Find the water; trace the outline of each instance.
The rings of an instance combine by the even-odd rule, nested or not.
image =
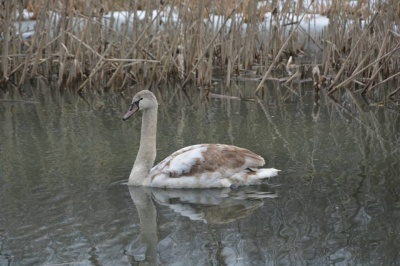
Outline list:
[[[312,90],[307,85],[291,90],[270,86],[263,100],[206,99],[205,94],[194,89],[186,94],[169,87],[156,92],[159,102],[158,161],[181,147],[198,143],[225,143],[246,147],[266,158],[266,166],[281,169],[280,175],[260,186],[230,190],[164,190],[129,188],[125,185],[139,144],[140,116],[135,116],[123,123],[121,117],[128,107],[133,91],[120,94],[94,94],[82,99],[73,93],[52,91],[40,83],[25,87],[22,95],[12,90],[7,93],[0,91],[0,265],[128,265],[132,264],[163,265],[400,265],[400,161],[400,128],[399,111],[376,106],[366,111],[354,104],[350,97],[343,97],[338,103],[322,97],[320,105],[314,105]],[[239,84],[241,96],[249,97],[257,84]],[[239,96],[239,90],[234,88],[227,95]]]

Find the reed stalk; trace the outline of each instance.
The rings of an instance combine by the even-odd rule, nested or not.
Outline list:
[[[368,69],[373,66],[392,55],[395,52],[400,49],[400,47],[398,44],[394,49],[378,58],[364,67],[360,69],[358,68],[363,65],[361,64],[359,64],[352,75],[348,78],[336,86],[335,88],[339,88],[344,86],[351,81],[352,81],[360,74]],[[364,57],[362,61],[362,63],[368,59],[370,59],[368,57]],[[329,90],[328,94],[334,93],[330,91]],[[376,71],[375,71],[376,73],[378,72]]]
[[[191,72],[197,69],[198,65],[202,62],[202,60],[206,54],[210,47],[210,46],[214,44],[214,42],[218,36],[218,34],[221,30],[226,24],[227,22],[231,17],[235,11],[235,9],[233,9],[229,15],[227,17],[222,25],[220,30],[214,35],[211,41],[208,45],[205,50],[197,61],[197,62],[192,68],[190,72]],[[188,76],[185,80],[182,85],[182,88],[186,88],[185,87],[190,78],[190,76]]]
[[[346,69],[347,65],[351,58],[352,59],[351,55],[357,51],[357,49],[355,49],[364,38],[369,31],[372,24],[377,17],[379,13],[377,11],[369,23],[367,27],[366,26],[362,34],[353,47],[354,47],[350,52],[349,54],[345,60],[342,64],[342,66],[336,75],[330,86],[329,90],[328,88],[328,93],[331,94],[339,88],[338,86],[335,86],[342,74]]]
[[[304,18],[306,13],[305,11],[302,16],[300,20],[298,22],[294,30],[292,30],[292,31],[285,42],[282,46],[278,53],[275,57],[273,61],[269,67],[267,71],[264,75],[260,82],[255,91],[255,94],[258,95],[259,91],[262,89],[263,85],[267,78],[270,74],[273,68],[277,63],[284,50],[289,43],[289,42],[294,35],[297,31],[297,29]],[[307,11],[308,11],[314,1],[312,0],[308,6],[306,10]]]

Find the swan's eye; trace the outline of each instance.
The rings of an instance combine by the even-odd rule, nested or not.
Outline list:
[[[143,101],[143,98],[140,98],[140,99],[131,103],[129,110],[130,110],[131,112],[135,105],[138,107],[139,110],[139,103],[142,99]]]
[[[129,109],[131,112],[135,106],[139,107],[139,101],[134,101],[136,102],[132,102]]]

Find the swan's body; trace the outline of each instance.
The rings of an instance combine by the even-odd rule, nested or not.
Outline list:
[[[152,167],[156,157],[156,145],[157,115],[158,103],[153,93],[147,90],[143,90],[135,95],[130,108],[122,120],[126,120],[139,109],[143,111],[140,146],[139,150],[128,181],[128,185],[160,187],[171,188],[200,188],[223,187],[257,184],[264,178],[275,176],[279,170],[273,168],[265,169],[258,169],[266,163],[262,157],[246,149],[230,145],[216,144],[200,144],[186,147],[175,152],[155,166]]]

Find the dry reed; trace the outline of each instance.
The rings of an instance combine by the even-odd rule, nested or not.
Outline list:
[[[352,92],[361,93],[365,98],[367,97],[376,101],[386,102],[395,100],[394,95],[398,92],[390,85],[398,83],[398,72],[400,60],[399,53],[400,49],[398,32],[400,24],[400,4],[393,0],[391,0],[380,5],[366,2],[361,2],[357,12],[338,13],[332,14],[326,40],[327,44],[322,65],[324,75],[328,80],[332,80],[328,86],[328,94],[332,96],[337,95],[342,88]],[[399,101],[400,97],[398,97],[395,103]]]
[[[174,1],[105,1],[98,0],[86,1],[75,1],[73,6],[70,1],[46,0],[28,1],[28,9],[34,12],[30,17],[36,20],[35,28],[27,34],[22,28],[29,24],[21,17],[23,7],[20,1],[6,1],[1,7],[1,14],[5,19],[0,26],[3,33],[1,39],[2,83],[10,83],[20,86],[30,78],[40,76],[56,83],[61,87],[77,87],[79,91],[101,84],[103,88],[115,88],[120,91],[124,86],[137,82],[159,82],[172,79],[180,81],[184,87],[189,81],[198,84],[210,84],[216,66],[226,74],[228,85],[231,78],[247,71],[255,69],[260,73],[274,54],[265,38],[269,31],[265,26],[265,13],[274,6],[265,4],[260,6],[254,1]],[[119,20],[122,16],[119,10],[126,10],[123,24]]]
[[[40,77],[61,87],[74,87],[80,92],[94,88],[99,90],[110,89],[120,91],[138,82],[151,85],[173,80],[185,87],[189,82],[196,85],[210,85],[216,73],[224,78],[228,88],[232,79],[250,75],[261,80],[255,92],[259,92],[265,85],[266,79],[285,80],[286,86],[302,77],[304,68],[299,68],[300,56],[306,53],[314,66],[321,68],[317,91],[326,89],[332,97],[342,88],[361,91],[364,95],[375,97],[380,88],[398,80],[399,58],[399,38],[400,4],[393,0],[381,5],[363,1],[352,7],[349,1],[328,0],[300,1],[296,4],[288,0],[264,1],[237,0],[203,1],[198,0],[132,1],[125,0],[113,1],[100,0],[80,1],[40,0],[29,0],[27,6],[36,22],[35,28],[28,32],[23,28],[30,24],[21,15],[24,8],[19,0],[2,1],[0,10],[1,22],[0,54],[1,58],[0,84],[11,84],[19,87],[31,78]],[[329,23],[320,35],[310,32],[311,25],[316,23],[315,18],[316,13],[329,16]],[[398,99],[398,86],[388,91],[381,100]],[[294,57],[296,71],[288,71],[290,57]],[[308,21],[309,30],[300,25],[303,19]],[[318,55],[322,50],[322,60]]]

